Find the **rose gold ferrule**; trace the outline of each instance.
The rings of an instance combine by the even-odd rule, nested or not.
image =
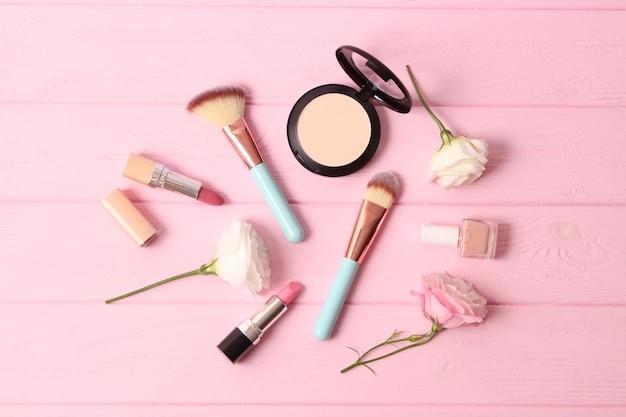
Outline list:
[[[226,126],[222,130],[249,169],[263,162],[263,160],[259,152],[253,137],[244,118],[241,118]]]
[[[360,208],[358,217],[353,230],[351,240],[346,251],[345,257],[354,260],[360,264],[365,256],[385,216],[387,209],[384,208],[368,200],[364,199]]]

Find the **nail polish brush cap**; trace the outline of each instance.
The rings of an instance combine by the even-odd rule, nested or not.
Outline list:
[[[455,226],[433,225],[426,224],[422,226],[421,239],[421,243],[446,246],[457,247],[459,243],[459,239],[460,231],[459,227]]]

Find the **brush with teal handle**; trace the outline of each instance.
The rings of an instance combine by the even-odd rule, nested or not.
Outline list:
[[[326,340],[330,337],[348,294],[360,265],[358,262],[348,258],[343,258],[338,271],[335,276],[329,292],[317,320],[314,330],[314,336],[319,340]]]
[[[373,176],[366,189],[365,196],[361,204],[357,220],[354,226],[351,239],[343,259],[326,298],[314,329],[314,336],[319,340],[327,340],[331,335],[360,265],[376,236],[390,207],[399,191],[399,183],[395,175],[390,172],[382,172]]]
[[[298,243],[304,239],[304,232],[302,227],[261,156],[259,152],[254,139],[244,118],[245,100],[245,93],[241,88],[234,86],[228,86],[206,91],[197,96],[188,103],[187,110],[191,112],[222,130],[249,169],[258,187],[285,235],[290,242]]]
[[[304,236],[304,232],[299,222],[281,191],[265,163],[260,163],[252,168],[250,171],[258,187],[261,191],[268,205],[288,240],[295,243],[303,240]]]

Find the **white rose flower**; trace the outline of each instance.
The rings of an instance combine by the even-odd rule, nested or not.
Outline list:
[[[487,157],[488,153],[488,146],[486,141],[482,139],[472,139],[462,136],[450,138],[449,142],[445,143],[441,147],[432,157],[429,167],[427,181],[432,181],[436,180],[438,184],[448,189],[460,185],[472,183],[481,176],[488,161]]]
[[[106,301],[106,303],[111,303],[169,282],[193,275],[217,275],[225,281],[233,285],[245,285],[253,295],[269,287],[271,270],[268,253],[264,242],[249,223],[233,220],[220,239],[216,253],[212,260],[195,270],[183,273],[157,282]]]
[[[487,164],[488,146],[486,141],[482,139],[471,139],[464,136],[455,137],[432,112],[422,95],[415,79],[409,66],[407,65],[407,71],[421,103],[439,128],[443,144],[432,157],[429,167],[427,181],[435,181],[447,189],[465,184],[470,184],[479,178],[483,173]]]
[[[255,231],[251,224],[233,220],[228,228],[223,234],[218,244],[218,248],[215,256],[216,260],[211,267],[219,277],[232,285],[241,285],[245,284],[252,294],[256,295],[260,291],[269,287],[271,270],[269,263],[269,257],[264,242]]]

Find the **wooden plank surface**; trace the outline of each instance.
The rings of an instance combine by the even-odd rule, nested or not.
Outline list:
[[[0,416],[29,416],[302,415],[529,416],[623,416],[626,412],[626,293],[625,150],[620,135],[626,128],[626,4],[622,1],[404,1],[316,2],[192,0],[180,3],[169,0],[68,2],[56,0],[0,1],[0,335]],[[286,141],[286,123],[293,104],[306,90],[325,83],[353,84],[335,61],[334,50],[342,44],[354,44],[377,56],[409,84],[404,65],[410,64],[434,110],[454,133],[487,139],[491,149],[486,174],[474,184],[449,191],[425,182],[428,161],[440,143],[437,128],[416,99],[411,113],[402,116],[377,105],[383,128],[380,148],[368,167],[348,177],[326,178],[306,172],[292,156]],[[489,302],[489,316],[482,325],[442,332],[432,343],[375,364],[376,376],[362,368],[343,375],[338,371],[355,359],[347,345],[362,351],[387,337],[395,328],[421,333],[429,328],[410,293],[422,273],[445,271],[471,281]],[[243,85],[250,97],[245,111],[267,162],[305,228],[305,242],[287,243],[241,162],[217,130],[185,112],[186,101],[206,88],[231,83]],[[357,278],[333,338],[325,343],[313,339],[312,328],[345,249],[366,184],[376,172],[391,168],[401,180],[401,193]],[[256,298],[211,276],[190,277],[109,306],[105,299],[198,266],[211,259],[223,229],[234,218],[250,221],[268,245],[272,268],[272,287]],[[291,279],[301,281],[305,289],[290,310],[242,362],[231,366],[214,346]],[[227,204],[216,208],[136,184],[120,175],[128,153],[141,153],[203,182],[223,195]],[[466,217],[499,222],[497,257],[490,261],[460,258],[455,249],[420,245],[419,234],[422,223],[456,224]],[[160,231],[157,239],[145,248],[134,247],[98,204],[116,186],[124,190]]]
[[[0,298],[8,302],[28,303],[54,301],[96,303],[155,281],[197,268],[210,260],[216,250],[219,236],[232,217],[254,223],[265,240],[271,254],[271,264],[276,290],[291,280],[301,280],[308,288],[301,296],[304,301],[321,304],[343,256],[358,209],[358,201],[351,207],[294,206],[306,221],[306,241],[297,245],[287,243],[264,204],[227,207],[213,214],[214,208],[194,203],[190,206],[142,203],[139,207],[157,218],[161,234],[147,247],[139,249],[116,226],[96,203],[39,205],[5,204],[1,206],[3,237],[0,248],[5,253],[33,253],[41,268],[23,268],[24,258],[7,258],[3,263],[3,285]],[[395,303],[415,288],[419,274],[446,270],[472,281],[492,303],[505,304],[621,305],[626,295],[622,282],[626,259],[621,255],[624,227],[611,227],[611,220],[621,215],[623,207],[531,207],[511,208],[493,207],[395,206],[362,267],[350,300],[360,303]],[[475,217],[479,215],[499,222],[499,243],[496,260],[483,260],[458,257],[456,248],[422,245],[419,239],[421,222],[449,223],[464,216]],[[247,290],[231,287],[217,278],[201,276],[180,281],[127,300],[131,303],[173,302],[216,303],[255,301],[247,296]],[[48,279],[42,270],[50,271],[56,279]],[[327,227],[328,219],[334,219],[334,228]]]
[[[381,170],[394,169],[402,181],[398,204],[481,205],[485,203],[511,205],[624,204],[626,185],[620,175],[610,175],[624,168],[626,149],[616,144],[615,132],[626,131],[626,111],[624,107],[608,108],[437,108],[442,118],[453,131],[473,137],[485,138],[490,144],[489,169],[480,181],[452,192],[426,183],[426,171],[431,155],[441,144],[437,127],[420,107],[405,116],[383,109],[379,111],[385,126],[379,150],[366,170],[357,172],[348,178],[331,178],[314,175],[302,168],[291,154],[286,137],[286,123],[291,106],[250,105],[246,113],[267,162],[289,200],[301,204],[328,203],[328,189],[337,190],[330,203],[352,204],[360,199],[371,176]],[[231,203],[250,203],[259,201],[260,196],[239,158],[218,130],[186,113],[182,104],[174,106],[39,104],[35,105],[12,104],[0,105],[0,120],[11,130],[6,142],[12,145],[0,157],[0,162],[6,169],[7,183],[21,185],[0,188],[0,196],[5,200],[54,200],[70,198],[83,201],[101,199],[115,186],[130,188],[139,200],[175,202],[184,202],[174,196],[138,186],[121,176],[129,152],[140,153],[165,164],[174,170],[202,181],[220,193]],[[54,132],[54,139],[41,138],[43,132]],[[63,170],[64,161],[71,161],[73,169]],[[237,179],[237,187],[227,182],[229,178]],[[67,184],[59,195],[58,183]],[[81,180],[76,173],[81,173],[89,179]],[[597,170],[598,175],[590,175],[590,170]]]
[[[113,400],[123,403],[207,403],[221,405],[250,403],[261,405],[275,404],[278,398],[288,404],[387,405],[406,403],[413,406],[442,404],[511,405],[531,404],[546,406],[600,404],[607,406],[624,406],[623,353],[626,340],[614,337],[625,330],[623,321],[614,322],[613,317],[624,315],[624,307],[578,307],[524,306],[524,314],[520,314],[517,307],[494,306],[483,325],[444,331],[429,344],[372,365],[378,376],[363,368],[341,375],[339,370],[353,362],[356,354],[345,347],[350,346],[362,351],[389,336],[395,327],[420,334],[430,327],[414,305],[348,306],[332,340],[323,344],[312,338],[312,321],[319,309],[317,305],[296,304],[249,355],[233,366],[215,347],[239,322],[255,311],[254,306],[232,304],[226,305],[36,305],[3,307],[3,315],[10,313],[31,331],[25,334],[3,324],[2,333],[8,337],[4,345],[4,356],[13,363],[3,370],[13,375],[11,391],[2,393],[6,402],[63,403],[73,402],[78,391],[82,402],[105,403]],[[279,378],[280,384],[258,383],[266,378]],[[593,365],[593,370],[580,368],[581,360]],[[41,339],[49,340],[48,349],[40,349]],[[598,322],[613,322],[613,326],[597,326]],[[51,380],[56,380],[54,390],[47,387]],[[390,383],[401,375],[406,380]]]
[[[303,10],[296,8],[179,7],[174,5],[147,7],[100,6],[88,4],[63,6],[4,6],[0,19],[5,36],[1,77],[0,94],[5,99],[30,102],[182,103],[194,94],[213,85],[237,83],[250,88],[252,102],[290,104],[311,88],[328,83],[351,83],[336,61],[333,51],[344,43],[358,45],[400,72],[407,63],[413,65],[433,103],[460,106],[570,106],[623,105],[626,82],[621,75],[626,63],[623,52],[626,36],[620,29],[626,12],[621,10],[471,10],[382,8],[308,8],[304,19],[293,18]],[[375,31],[359,30],[373,15],[378,23]]]

